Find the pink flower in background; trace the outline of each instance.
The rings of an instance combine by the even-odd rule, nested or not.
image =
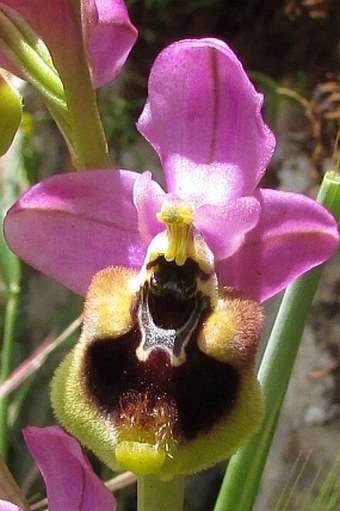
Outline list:
[[[125,62],[137,38],[137,29],[131,24],[125,4],[123,0],[81,0],[80,5],[82,25],[82,32],[84,43],[88,57],[94,83],[97,88],[109,83],[117,76]]]
[[[27,427],[24,431],[24,437],[33,457],[38,465],[46,486],[49,511],[72,511],[76,510],[91,511],[98,509],[102,511],[116,511],[116,502],[111,492],[93,471],[86,457],[82,454],[81,449],[77,441],[65,433],[57,426],[45,427],[47,428]],[[0,511],[21,511],[21,508],[12,503],[0,499]]]
[[[1,0],[0,5],[0,27],[2,35],[6,34],[0,44],[0,67],[3,67],[28,80],[32,77],[28,59],[22,64],[21,41],[27,39],[26,44],[32,47],[33,51],[40,55],[39,45],[43,42],[47,47],[63,82],[70,80],[76,75],[79,64],[79,57],[84,50],[87,56],[94,86],[100,87],[112,81],[119,72],[136,40],[137,31],[131,23],[123,0],[82,0],[75,2],[68,0]],[[41,59],[41,74],[47,72]],[[76,6],[79,2],[80,13],[76,13]],[[25,25],[29,27],[30,35],[24,29]]]
[[[77,293],[85,294],[92,276],[101,269],[112,265],[141,268],[150,240],[165,227],[155,217],[166,200],[182,201],[191,205],[194,217],[194,224],[214,253],[219,285],[233,287],[260,301],[264,301],[284,288],[295,278],[329,258],[338,249],[339,239],[336,221],[321,205],[301,195],[257,187],[273,154],[275,143],[274,136],[263,121],[261,113],[263,98],[254,88],[237,58],[227,45],[219,40],[209,39],[185,40],[172,44],[159,55],[152,68],[149,81],[148,99],[137,125],[139,130],[158,152],[163,169],[167,193],[153,180],[149,172],[141,174],[125,170],[96,170],[52,177],[31,188],[9,211],[5,224],[5,235],[11,249],[32,266],[61,282]]]

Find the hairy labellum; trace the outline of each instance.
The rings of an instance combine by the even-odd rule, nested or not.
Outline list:
[[[131,470],[138,474],[156,473],[162,478],[200,470],[230,455],[257,427],[262,417],[262,396],[254,371],[254,358],[263,320],[262,309],[256,302],[227,288],[218,289],[210,252],[198,233],[194,232],[192,239],[195,249],[195,259],[189,256],[181,266],[173,260],[167,260],[166,252],[154,248],[162,245],[163,232],[151,243],[146,263],[140,272],[118,267],[111,267],[101,271],[93,278],[86,301],[83,331],[79,341],[57,371],[52,388],[52,398],[55,411],[62,424],[111,467]]]

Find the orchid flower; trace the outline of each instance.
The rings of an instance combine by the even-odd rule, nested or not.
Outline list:
[[[97,509],[104,511],[116,511],[116,502],[111,492],[93,471],[87,459],[82,453],[78,441],[66,434],[56,425],[44,428],[29,427],[24,430],[25,441],[38,465],[46,485],[49,511],[62,511],[73,510],[90,511]],[[22,511],[21,507],[13,503],[0,499],[0,511]]]
[[[263,416],[262,394],[255,375],[255,354],[263,323],[262,302],[277,293],[298,276],[329,258],[339,247],[337,224],[329,212],[305,196],[257,187],[274,151],[275,139],[261,116],[263,97],[254,88],[237,58],[226,44],[216,39],[182,40],[169,46],[156,59],[150,74],[148,99],[136,127],[157,151],[164,171],[166,192],[152,179],[150,171],[141,174],[125,170],[95,170],[84,173],[54,176],[30,189],[9,211],[5,224],[5,235],[12,250],[30,264],[82,295],[87,293],[82,334],[79,341],[57,371],[52,384],[52,402],[56,415],[64,427],[95,452],[109,467],[129,469],[140,475],[156,474],[163,479],[199,470],[231,455],[258,428]]]
[[[123,0],[80,0],[76,3],[69,0],[0,0],[0,66],[29,81],[44,95],[47,105],[63,133],[73,153],[76,166],[82,168],[91,164],[91,156],[82,156],[82,151],[86,151],[86,145],[93,146],[92,151],[96,151],[98,164],[106,162],[104,156],[100,159],[98,150],[105,154],[105,142],[95,106],[95,96],[93,88],[105,85],[116,77],[125,61],[137,37],[137,31],[131,23]],[[92,144],[90,137],[86,138],[87,122],[91,128]],[[95,147],[99,144],[99,150]]]

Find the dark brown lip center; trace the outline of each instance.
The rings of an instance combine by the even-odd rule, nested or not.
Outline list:
[[[220,362],[204,354],[198,347],[197,340],[205,318],[213,312],[206,297],[196,290],[196,282],[199,269],[197,264],[188,263],[188,276],[183,269],[161,261],[159,265],[155,265],[155,280],[146,283],[139,293],[136,306],[131,312],[134,327],[128,332],[116,338],[95,338],[88,344],[83,367],[83,377],[91,400],[109,420],[113,420],[122,438],[134,439],[162,446],[193,439],[203,432],[207,432],[233,409],[239,386],[239,373],[229,364]],[[171,364],[171,355],[180,351],[185,340],[185,361],[178,365]],[[149,343],[149,354],[144,360],[135,355],[142,342]]]
[[[239,386],[239,375],[231,365],[222,363],[207,356],[199,350],[196,341],[198,332],[195,332],[187,348],[187,361],[178,367],[171,366],[169,358],[164,350],[155,349],[144,363],[136,357],[136,349],[140,340],[140,333],[134,330],[118,339],[95,339],[87,349],[84,376],[88,392],[92,400],[107,417],[112,417],[118,428],[130,428],[133,424],[146,433],[137,441],[149,441],[149,432],[154,431],[156,436],[160,413],[163,414],[163,422],[168,424],[168,432],[177,441],[194,439],[199,433],[208,431],[233,408]],[[137,413],[138,409],[148,411],[142,415]]]

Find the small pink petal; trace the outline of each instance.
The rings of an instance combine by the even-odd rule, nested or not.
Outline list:
[[[251,194],[262,176],[274,150],[275,141],[273,135],[263,121],[261,114],[263,99],[262,95],[257,93],[248,78],[238,59],[226,44],[216,39],[208,38],[195,40],[182,40],[167,47],[157,58],[152,68],[149,80],[148,100],[137,125],[139,130],[153,146],[159,154],[165,174],[169,192],[189,201],[195,206],[205,204],[220,205],[224,206],[229,199]]]
[[[81,0],[80,5],[84,39],[85,46],[87,50],[94,83],[96,87],[100,87],[110,82],[117,76],[126,60],[137,38],[137,29],[131,24],[125,4],[122,0]]]
[[[258,221],[260,213],[260,203],[253,197],[242,197],[235,200],[229,201],[225,207],[217,206],[204,205],[195,210],[195,225],[203,235],[206,241],[214,253],[216,260],[222,259],[229,257],[235,253],[243,242],[247,232],[254,228]]]
[[[133,172],[114,170],[96,170],[91,171],[54,176],[43,181],[32,188],[12,207],[6,217],[4,225],[6,239],[11,249],[26,262],[38,270],[59,281],[78,294],[85,295],[92,276],[100,270],[111,265],[139,268],[147,251],[139,233],[137,213],[132,201],[134,185],[138,174]]]
[[[23,509],[12,503],[8,502],[4,500],[0,500],[0,511],[24,511]]]
[[[332,215],[324,208],[311,199],[297,194],[266,189],[259,189],[255,194],[262,207],[260,219],[256,227],[246,235],[243,246],[231,257],[217,263],[217,272],[221,284],[230,286],[243,292],[262,302],[279,292],[295,279],[304,273],[328,259],[339,247],[339,238],[337,225]]]
[[[140,175],[136,181],[134,189],[134,203],[138,213],[138,224],[141,235],[146,244],[149,244],[154,236],[165,229],[165,226],[157,220],[156,215],[161,209],[162,205],[168,196],[157,183],[152,180],[152,174],[149,172],[145,172]]]
[[[50,511],[92,511],[96,510],[105,511],[116,511],[116,500],[109,490],[93,471],[87,459],[83,454],[77,441],[65,433],[57,426],[52,426],[44,428],[30,427],[24,429],[23,434],[31,453],[39,467],[45,483]]]

